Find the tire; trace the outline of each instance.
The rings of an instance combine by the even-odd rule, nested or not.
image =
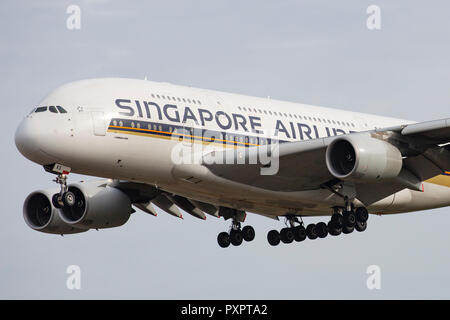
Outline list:
[[[272,230],[268,232],[267,237],[268,241],[271,246],[277,246],[280,242],[280,235],[278,231],[276,230]]]
[[[294,240],[298,242],[304,241],[306,238],[307,237],[305,228],[302,226],[297,226],[293,228]]]
[[[330,221],[327,226],[328,230],[328,233],[333,236],[337,236],[341,234],[342,232],[342,226],[341,228],[337,228],[337,227],[333,221]]]
[[[362,232],[366,230],[367,226],[367,222],[361,222],[357,221],[355,225],[355,229],[359,232]]]
[[[255,236],[255,231],[253,227],[249,226],[244,226],[242,230],[242,236],[245,241],[249,242],[253,240],[254,240]]]
[[[62,203],[61,198],[59,193],[57,193],[52,196],[52,202],[53,206],[57,209],[61,209],[62,208],[64,204]]]
[[[313,240],[317,238],[318,236],[317,237],[316,225],[314,224],[309,224],[306,229],[306,233],[308,238],[311,240]]]
[[[347,234],[349,234],[353,232],[355,228],[355,226],[350,227],[346,226],[345,225],[342,229],[342,233]]]
[[[354,226],[356,222],[356,217],[354,212],[350,211],[344,211],[343,216],[344,226],[349,227],[354,227]]]
[[[282,228],[280,232],[280,238],[283,243],[288,244],[292,243],[294,240],[294,235],[291,228]]]
[[[327,226],[326,223],[322,222],[320,222],[316,224],[316,228],[317,236],[320,238],[325,238],[328,234]]]
[[[359,222],[366,222],[368,220],[369,216],[369,214],[366,208],[362,207],[358,207],[355,211],[356,219]]]
[[[340,229],[342,228],[344,223],[343,216],[341,214],[337,213],[336,213],[332,215],[331,220],[333,222],[336,229]]]
[[[221,248],[227,248],[230,244],[230,238],[229,234],[225,232],[220,232],[217,238],[218,243]]]
[[[233,246],[238,246],[242,244],[243,240],[242,234],[240,230],[232,230],[230,233],[230,241]]]
[[[63,192],[62,200],[63,204],[68,207],[72,207],[75,205],[76,201],[75,194],[69,191],[64,193]]]

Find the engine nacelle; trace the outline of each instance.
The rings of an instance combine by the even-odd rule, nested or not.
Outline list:
[[[41,190],[33,192],[25,199],[23,210],[24,219],[29,227],[37,231],[54,234],[70,234],[84,232],[88,230],[76,228],[75,226],[66,223],[60,218],[59,211],[52,204],[51,200],[53,195],[59,192],[58,188],[49,190]]]
[[[328,169],[333,176],[342,180],[351,180],[357,182],[375,182],[384,179],[396,178],[402,169],[402,156],[398,148],[387,142],[373,137],[367,133],[363,134],[355,134],[337,138],[331,142],[326,151],[326,162]]]
[[[84,182],[69,185],[68,190],[74,193],[76,201],[75,205],[71,207],[64,206],[60,211],[61,219],[68,224],[80,228],[87,229],[96,228],[96,229],[117,227],[125,224],[128,220],[132,211],[130,198],[123,192],[115,188],[111,187],[104,181]]]

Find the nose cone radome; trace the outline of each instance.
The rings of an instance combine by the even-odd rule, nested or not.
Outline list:
[[[44,141],[48,138],[45,133],[45,128],[40,127],[37,122],[33,119],[27,117],[20,123],[16,131],[15,136],[15,143],[17,148],[21,154],[30,160],[37,163],[42,165],[51,163],[53,162],[51,157],[43,152],[40,147]]]

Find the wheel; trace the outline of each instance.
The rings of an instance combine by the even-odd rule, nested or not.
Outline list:
[[[316,225],[314,224],[309,224],[306,229],[306,233],[308,238],[312,240],[316,239],[318,236],[317,237]]]
[[[368,219],[369,215],[367,209],[363,207],[359,207],[355,210],[356,220],[359,222],[366,222]]]
[[[357,221],[355,225],[355,229],[359,232],[362,232],[366,230],[367,226],[367,222],[361,222]]]
[[[230,233],[230,241],[233,246],[237,246],[241,245],[243,241],[243,237],[241,231],[239,230],[232,230]]]
[[[347,234],[352,233],[354,231],[355,227],[355,226],[350,227],[346,226],[345,225],[342,229],[342,233]]]
[[[287,244],[292,243],[294,239],[294,235],[291,228],[282,228],[280,232],[280,238],[283,243]]]
[[[343,216],[344,226],[350,227],[354,227],[356,220],[355,213],[351,211],[344,211]]]
[[[316,224],[316,231],[319,238],[325,238],[328,234],[327,226],[326,223],[322,222],[320,222]]]
[[[255,236],[255,231],[253,227],[249,226],[244,226],[242,230],[242,236],[244,240],[248,242],[254,240]]]
[[[341,234],[342,232],[342,226],[341,228],[337,228],[337,227],[333,221],[331,221],[333,220],[329,221],[327,225],[328,233],[333,236],[337,236]]]
[[[332,221],[333,221],[335,227],[338,229],[342,228],[342,227],[344,223],[342,214],[336,213],[332,215],[331,220]]]
[[[230,244],[230,238],[229,234],[225,232],[220,232],[217,238],[217,239],[219,246],[223,248],[227,248]]]
[[[75,205],[76,201],[75,194],[69,191],[64,193],[63,192],[62,201],[64,205],[64,206],[71,207]]]
[[[307,237],[305,228],[302,226],[297,226],[293,228],[294,240],[298,242],[304,241],[306,238]]]
[[[59,193],[57,193],[52,196],[52,203],[55,208],[60,209],[62,208],[64,204],[62,203],[61,198]]]
[[[270,232],[269,230],[267,237],[268,241],[271,246],[277,246],[280,242],[280,235],[278,231],[276,230],[271,230]]]

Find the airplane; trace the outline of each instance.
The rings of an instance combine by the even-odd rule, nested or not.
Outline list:
[[[450,206],[450,118],[420,122],[340,110],[151,81],[121,78],[99,78],[76,81],[60,86],[43,99],[21,122],[15,134],[15,143],[21,154],[55,176],[55,188],[34,191],[24,200],[23,213],[26,224],[34,230],[52,234],[76,234],[90,230],[117,227],[125,224],[136,209],[156,217],[155,206],[177,218],[184,218],[182,211],[203,220],[209,215],[231,221],[228,231],[221,232],[216,238],[220,247],[238,246],[255,238],[255,229],[249,225],[243,226],[248,212],[277,220],[284,219],[285,227],[267,232],[267,241],[272,246],[347,234],[366,231],[369,213],[381,215],[411,212]],[[68,183],[69,172],[98,177],[99,180]],[[329,221],[305,224],[302,218],[323,217]]]

